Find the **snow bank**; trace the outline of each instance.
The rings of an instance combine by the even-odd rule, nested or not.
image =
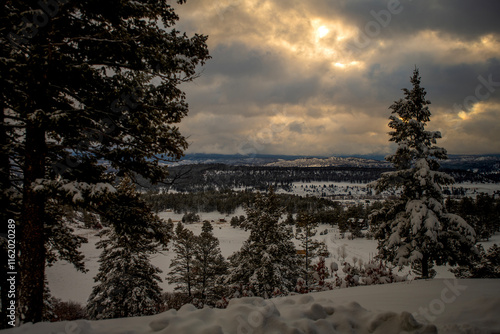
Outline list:
[[[156,316],[115,320],[88,322],[90,321],[78,321],[67,323],[43,324],[22,326],[18,330],[6,331],[14,333],[35,333],[100,334],[125,333],[129,334],[150,333],[179,333],[194,334],[198,333],[209,334],[236,333],[246,334],[273,333],[289,334],[310,333],[397,333],[404,331],[410,333],[436,333],[436,328],[431,325],[423,325],[418,323],[409,312],[398,313],[386,312],[377,314],[367,311],[355,302],[344,305],[336,306],[333,301],[318,303],[311,295],[304,295],[297,299],[287,299],[265,300],[261,298],[245,298],[232,300],[225,310],[208,308],[198,309],[191,305],[186,305],[178,311],[171,310]]]
[[[197,309],[191,305],[186,305],[178,311],[172,310],[154,316],[96,321],[83,321],[30,324],[1,332],[7,334],[21,333],[30,334],[143,334],[147,333],[204,334],[220,334],[225,333],[240,334],[279,333],[289,334],[312,333],[352,333],[356,334],[375,333],[439,333],[500,333],[500,320],[497,315],[500,308],[500,280],[432,280],[352,288],[266,300],[259,298],[245,298],[232,300],[226,309]]]

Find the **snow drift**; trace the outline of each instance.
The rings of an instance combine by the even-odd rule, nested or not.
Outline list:
[[[244,298],[231,300],[227,309],[197,309],[191,305],[186,305],[178,311],[172,310],[153,316],[95,321],[80,320],[71,322],[27,324],[20,327],[2,331],[6,334],[22,333],[29,334],[134,334],[158,333],[193,334],[197,333],[208,334],[232,333],[237,334],[279,333],[288,334],[313,333],[353,333],[357,334],[418,333],[424,334],[439,333],[472,333],[491,334],[500,332],[500,320],[498,316],[500,309],[500,280],[437,280],[420,281],[351,288],[265,300],[261,298]]]

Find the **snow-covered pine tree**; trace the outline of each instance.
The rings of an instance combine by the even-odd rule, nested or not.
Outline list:
[[[220,252],[219,241],[213,234],[213,228],[210,222],[205,221],[202,227],[202,231],[200,235],[196,237],[193,268],[194,276],[194,287],[197,295],[203,304],[207,304],[215,305],[216,300],[221,298],[223,296],[217,295],[218,278],[228,273],[227,272],[228,264]]]
[[[46,254],[46,267],[52,266],[57,260],[64,260],[74,265],[77,270],[85,273],[86,271],[84,263],[84,256],[79,249],[83,243],[87,243],[87,238],[73,234],[74,230],[70,225],[74,223],[74,219],[66,214],[65,211],[75,209],[75,207],[66,208],[59,202],[54,199],[46,204],[45,229],[44,227],[46,238],[45,244]]]
[[[114,205],[109,205],[105,219],[109,222],[109,227],[102,230],[99,234],[103,239],[97,243],[97,247],[103,249],[99,259],[100,264],[98,273],[94,280],[98,283],[93,289],[88,301],[86,312],[91,319],[103,319],[156,314],[162,302],[161,295],[162,290],[159,285],[161,270],[151,264],[149,256],[166,247],[167,242],[170,238],[172,227],[152,213],[150,209],[140,198],[129,178],[125,176],[120,184],[115,195]]]
[[[285,221],[286,224],[291,226],[295,225],[295,221],[293,217],[292,213],[289,212],[287,215],[287,217]]]
[[[292,241],[293,231],[279,220],[284,212],[271,186],[267,195],[258,194],[252,206],[246,208],[247,219],[244,225],[246,229],[250,230],[250,235],[239,251],[230,256],[230,269],[225,281],[231,284],[241,284],[247,287],[254,295],[269,298],[278,295],[285,295],[294,290],[297,279],[303,275],[302,267],[294,245]]]
[[[55,316],[54,311],[54,302],[55,298],[52,297],[48,284],[47,278],[45,275],[44,282],[45,280],[44,291],[44,298],[43,317],[43,321],[47,322],[52,320]]]
[[[461,217],[447,212],[443,204],[442,186],[454,183],[453,178],[438,170],[439,166],[438,159],[447,159],[446,149],[435,146],[437,139],[441,138],[440,132],[424,130],[431,115],[428,106],[431,102],[425,99],[426,93],[424,88],[420,86],[419,69],[415,69],[411,81],[413,86],[412,90],[404,89],[404,98],[394,102],[391,106],[392,113],[389,124],[393,131],[389,132],[391,141],[398,145],[395,154],[387,156],[386,160],[392,163],[397,170],[385,173],[377,180],[369,185],[378,192],[390,189],[401,189],[401,194],[398,199],[386,202],[384,207],[371,215],[371,224],[375,230],[375,237],[379,240],[378,247],[380,257],[400,266],[417,263],[421,269],[422,277],[428,278],[430,264],[456,264],[467,263],[471,253],[475,252],[475,232]]]
[[[310,280],[314,270],[311,269],[311,263],[313,259],[319,255],[319,251],[326,246],[324,243],[312,239],[312,237],[316,235],[318,223],[311,214],[304,212],[298,212],[296,219],[296,229],[295,238],[300,241],[300,246],[305,252],[304,256],[305,274],[305,284],[308,289]]]
[[[179,84],[195,79],[197,66],[209,58],[205,36],[196,34],[191,38],[173,28],[178,18],[169,0],[148,1],[122,0],[104,4],[92,0],[39,2],[21,0],[4,2],[0,17],[0,84],[2,88],[0,101],[0,143],[2,147],[0,162],[2,190],[1,202],[8,201],[19,203],[8,215],[19,224],[17,248],[19,252],[17,318],[21,323],[42,321],[46,236],[43,232],[46,216],[46,203],[57,196],[59,203],[77,203],[91,212],[105,208],[95,208],[110,194],[101,186],[115,181],[115,174],[134,172],[154,183],[165,178],[167,169],[163,161],[179,160],[188,144],[176,125],[189,111]]]
[[[187,294],[190,299],[192,298],[192,294],[195,282],[195,276],[193,271],[194,267],[194,258],[196,243],[197,241],[193,232],[185,228],[183,224],[179,222],[175,230],[175,235],[173,239],[173,249],[176,255],[170,265],[171,270],[167,277],[169,284],[177,284],[175,289]]]

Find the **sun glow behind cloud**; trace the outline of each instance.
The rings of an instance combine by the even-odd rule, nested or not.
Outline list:
[[[317,30],[317,34],[320,39],[324,37],[328,34],[330,30],[325,26],[323,25],[324,26],[320,26]]]
[[[482,114],[495,109],[500,110],[500,105],[499,104],[491,103],[486,101],[483,101],[476,103],[472,106],[470,110],[466,111],[460,111],[457,115],[460,120],[465,121],[469,121],[479,117]]]

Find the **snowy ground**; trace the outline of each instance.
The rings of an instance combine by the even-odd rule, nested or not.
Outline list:
[[[318,334],[347,333],[357,334],[426,333],[455,334],[476,333],[487,334],[500,333],[500,319],[498,315],[500,308],[500,280],[457,280],[436,279],[427,281],[415,281],[383,285],[351,288],[265,300],[258,298],[245,298],[232,300],[226,310],[205,308],[199,310],[190,305],[186,305],[178,311],[172,310],[154,316],[98,321],[79,320],[70,322],[48,323],[39,323],[1,331],[6,334],[50,334],[135,334],[158,333],[193,334],[197,333],[210,334],[220,334],[224,333],[239,334],[280,333],[287,334],[314,333]]]
[[[227,310],[209,309],[197,310],[188,305],[177,312],[173,310],[155,316],[91,322],[83,321],[28,325],[3,332],[7,333],[68,334],[121,333],[133,334],[144,333],[203,333],[207,334],[234,333],[375,333],[435,333],[436,327],[442,333],[500,333],[500,280],[455,280],[445,267],[437,268],[438,279],[427,281],[412,281],[385,285],[365,286],[274,299],[267,301],[257,298],[248,298],[231,301]],[[93,231],[78,229],[78,234],[88,237],[89,243],[82,246],[89,272],[85,274],[78,272],[67,262],[59,262],[47,270],[48,281],[52,293],[55,297],[85,304],[94,284],[93,277],[97,274],[99,251],[94,247],[98,239]],[[347,261],[352,263],[354,256],[366,263],[376,254],[376,241],[364,239],[349,240],[341,238],[337,229],[324,225],[318,228],[317,239],[325,241],[332,256],[326,260],[327,264],[340,261],[336,250],[344,245],[347,253]],[[249,232],[229,226],[230,217],[245,214],[240,209],[229,217],[216,212],[200,214],[202,220],[214,221],[214,233],[219,239],[222,253],[226,258],[239,249]],[[168,251],[153,257],[152,262],[163,270],[163,279],[168,272],[173,253]],[[160,216],[165,219],[180,220],[182,215],[164,211]],[[186,226],[196,234],[201,233],[201,223]],[[495,235],[485,246],[500,242],[500,235]],[[161,287],[166,291],[172,291],[173,287],[164,280]],[[328,228],[328,235],[318,234]],[[216,223],[223,218],[227,223]]]
[[[86,268],[90,271],[84,274],[76,271],[72,265],[64,261],[57,262],[53,267],[47,268],[47,275],[51,292],[56,297],[65,300],[70,300],[85,304],[94,284],[93,277],[97,275],[99,265],[98,260],[101,250],[96,249],[95,245],[99,238],[95,236],[95,232],[81,229],[76,233],[89,238],[89,243],[83,245],[82,250],[85,254]],[[339,231],[328,225],[320,225],[316,238],[326,243],[332,256],[326,259],[327,266],[332,262],[341,262],[338,258],[337,249],[344,245],[347,253],[347,261],[352,263],[353,257],[361,259],[366,263],[376,254],[376,241],[364,239],[347,240],[341,238]],[[226,217],[216,212],[210,213],[200,213],[201,219],[213,220],[214,234],[219,240],[222,255],[226,258],[240,249],[242,244],[248,237],[249,232],[236,228],[232,228],[229,224],[230,217]],[[152,264],[163,270],[162,278],[166,277],[171,261],[175,255],[172,251],[167,251],[152,257]],[[164,212],[159,215],[166,219],[170,218],[175,221],[182,219],[182,214],[177,214],[170,212]],[[197,235],[201,233],[202,223],[185,225]],[[170,285],[165,280],[160,284],[164,291],[173,291],[174,287]],[[244,214],[243,210],[239,209],[231,216]],[[222,218],[226,219],[227,223],[216,223]],[[318,234],[326,229],[330,231],[325,235]],[[75,281],[79,288],[75,290]],[[449,273],[447,277],[453,277]],[[298,243],[295,239],[298,248]]]

